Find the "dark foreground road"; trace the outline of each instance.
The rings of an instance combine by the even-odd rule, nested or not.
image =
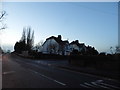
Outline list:
[[[119,82],[111,79],[108,79],[92,75],[81,73],[76,72],[63,69],[51,66],[52,65],[45,65],[33,63],[33,61],[32,61],[18,57],[19,56],[15,56],[8,54],[4,55],[3,54],[2,67],[2,88],[104,88],[110,90],[120,89]]]

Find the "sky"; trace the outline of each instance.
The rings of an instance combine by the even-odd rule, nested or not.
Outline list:
[[[118,45],[118,3],[116,2],[3,2],[3,8],[7,13],[7,15],[4,22],[5,23],[7,24],[7,28],[1,32],[0,33],[0,38],[1,38],[0,42],[2,42],[2,46],[4,49],[8,49],[12,51],[14,50],[14,44],[18,41],[19,41],[22,35],[23,28],[26,27],[30,26],[34,32],[35,40],[35,44],[41,41],[45,41],[47,37],[62,35],[62,39],[65,40],[69,40],[70,43],[74,40],[79,40],[80,43],[85,43],[86,47],[88,45],[95,47],[99,52],[109,52],[111,46],[114,47]]]

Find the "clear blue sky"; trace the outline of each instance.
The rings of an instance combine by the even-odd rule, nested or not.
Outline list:
[[[35,44],[42,40],[45,41],[45,39],[51,36],[63,35],[62,36],[63,40],[68,39],[70,42],[74,40],[79,40],[79,42],[83,43],[87,46],[88,45],[94,46],[99,52],[104,52],[102,51],[108,52],[111,46],[115,47],[118,43],[118,9],[117,2],[44,2],[15,2],[4,2],[3,5],[3,9],[7,12],[6,23],[8,28],[4,31],[2,33],[2,46],[7,48],[7,46],[11,47],[10,50],[13,50],[13,47],[16,41],[19,41],[22,35],[23,27],[27,26],[31,26],[35,33]]]

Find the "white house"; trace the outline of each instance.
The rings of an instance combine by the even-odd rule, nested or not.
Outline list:
[[[46,40],[43,44],[43,45],[39,47],[37,46],[33,48],[33,50],[37,50],[38,52],[42,52],[44,54],[53,54],[66,55],[70,55],[70,53],[74,50],[78,50],[78,52],[86,51],[86,47],[84,43],[79,43],[79,41],[77,40],[70,43],[69,44],[68,40],[63,41],[61,35],[58,35],[58,37],[52,36],[46,39]]]
[[[50,36],[52,37],[47,38],[45,42],[43,43],[41,52],[45,54],[55,54],[64,55],[68,55],[69,51],[68,53],[69,49],[69,43],[66,39],[66,41],[62,41],[61,36],[62,35],[58,35],[58,37]]]
[[[74,51],[72,50],[77,50],[78,52],[85,51],[86,53],[86,47],[84,43],[79,43],[79,41],[77,40],[70,43],[70,52]]]

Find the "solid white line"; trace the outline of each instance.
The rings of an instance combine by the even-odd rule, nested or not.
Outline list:
[[[79,85],[86,88],[91,88],[91,87],[81,84]]]
[[[93,85],[100,86],[100,87],[112,90],[115,90],[108,87],[100,85],[94,82],[91,82]]]
[[[120,89],[120,87],[114,86],[109,84],[103,83],[99,83],[103,85],[104,85],[115,88]]]
[[[39,73],[40,72],[33,71],[35,70],[27,69],[35,73],[40,75],[41,76],[53,81],[64,86],[67,85],[61,82],[51,78]]]

